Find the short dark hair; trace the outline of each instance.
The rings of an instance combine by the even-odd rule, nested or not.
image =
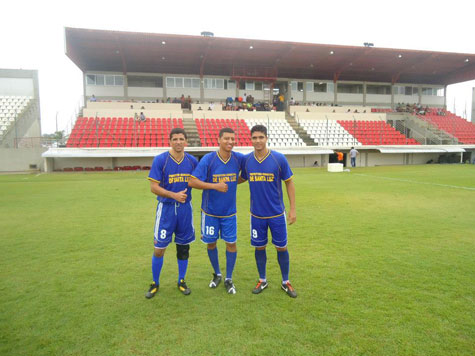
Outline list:
[[[229,127],[226,127],[222,128],[219,132],[219,138],[221,138],[222,137],[224,133],[230,133],[234,134],[235,133],[233,129]]]
[[[263,125],[256,125],[251,128],[251,135],[255,132],[259,132],[264,133],[264,134],[267,138],[267,128]]]
[[[187,139],[187,135],[184,129],[179,127],[175,127],[170,131],[169,138],[171,140],[173,135],[176,134],[183,134],[185,138],[186,139]]]

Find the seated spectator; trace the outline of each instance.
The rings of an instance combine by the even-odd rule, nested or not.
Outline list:
[[[295,105],[295,101],[293,97],[291,97],[290,101],[290,105]]]
[[[143,112],[141,112],[140,115],[140,121],[146,121],[146,118]]]
[[[130,105],[130,109],[134,109],[133,105]]]
[[[202,110],[201,106],[199,106],[197,110],[200,111]]]
[[[349,109],[348,108],[347,113],[350,113],[351,111],[351,109]]]
[[[94,94],[93,94],[91,98],[90,97],[90,102],[96,102],[97,100]]]
[[[308,109],[307,107],[306,112],[310,112],[309,107]]]
[[[171,99],[169,96],[166,101],[166,103],[171,103]]]
[[[354,113],[359,113],[357,109],[355,109]]]

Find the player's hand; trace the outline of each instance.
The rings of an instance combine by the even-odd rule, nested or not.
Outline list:
[[[181,203],[185,203],[185,202],[187,198],[187,193],[186,195],[187,189],[183,189],[185,190],[175,193],[175,197],[174,198],[175,200]]]
[[[296,222],[296,212],[294,211],[290,211],[288,215],[288,224],[291,225]]]
[[[220,191],[218,192],[222,192],[224,193],[228,191],[228,185],[224,182],[220,182],[215,184],[215,190]]]

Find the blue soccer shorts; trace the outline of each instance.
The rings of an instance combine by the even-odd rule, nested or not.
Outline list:
[[[268,243],[268,230],[270,229],[272,236],[272,244],[277,247],[282,248],[287,246],[287,226],[285,213],[279,216],[271,218],[258,218],[252,215],[251,216],[251,245],[255,247],[265,247]]]
[[[165,203],[159,202],[157,206],[156,217],[154,232],[154,247],[161,249],[166,248],[172,241],[172,235],[175,234],[175,244],[185,245],[189,244],[195,240],[195,233],[193,225],[193,214],[191,202],[185,203]]]
[[[201,229],[202,241],[207,244],[216,242],[220,238],[226,242],[231,243],[235,243],[237,240],[237,219],[236,215],[228,217],[217,217],[208,215],[202,212],[201,218]]]

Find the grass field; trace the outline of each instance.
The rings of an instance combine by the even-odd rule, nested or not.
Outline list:
[[[279,288],[280,276],[275,249],[268,249],[268,270],[269,288],[260,295],[250,294],[257,278],[253,249],[249,245],[249,196],[247,183],[238,189],[238,257],[234,277],[237,295],[226,295],[224,286],[212,291],[207,286],[212,274],[204,244],[198,241],[192,245],[187,281],[193,293],[186,298],[176,289],[177,267],[174,245],[166,253],[159,294],[149,301],[144,298],[151,276],[152,235],[156,202],[150,192],[145,172],[0,176],[0,355],[358,355],[475,355],[475,165],[428,165],[421,166],[358,168],[349,173],[328,173],[322,169],[294,169],[297,192],[297,223],[289,227],[289,248],[291,263],[291,280],[300,296],[292,300]],[[195,223],[199,224],[200,191],[193,194]],[[219,242],[220,262],[224,266],[224,245]]]

